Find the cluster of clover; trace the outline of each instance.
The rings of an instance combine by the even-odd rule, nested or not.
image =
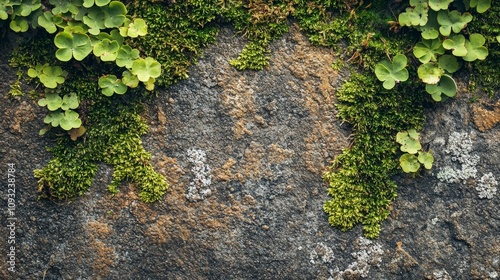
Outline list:
[[[147,35],[147,26],[145,21],[140,18],[133,19],[128,16],[126,7],[121,1],[101,0],[74,0],[70,1],[54,0],[49,0],[46,6],[39,0],[5,0],[0,2],[0,20],[10,20],[9,27],[16,32],[26,32],[30,27],[35,28],[41,27],[51,34],[55,34],[54,43],[57,48],[55,56],[60,62],[67,62],[72,60],[81,61],[93,54],[95,58],[103,62],[113,62],[118,66],[124,68],[121,78],[111,75],[105,75],[99,78],[98,84],[104,95],[123,94],[130,88],[138,87],[141,81],[147,90],[154,90],[155,78],[160,76],[162,70],[159,62],[150,57],[140,58],[140,52],[124,43],[125,37],[134,38]],[[29,77],[38,79],[45,89],[45,97],[39,100],[38,105],[47,106],[49,113],[43,120],[48,126],[39,132],[43,135],[48,129],[58,126],[69,132],[74,140],[86,132],[79,115],[75,110],[79,105],[79,99],[77,93],[71,92],[67,93],[61,92],[60,85],[63,84],[68,73],[59,66],[44,64],[38,64],[27,71]]]

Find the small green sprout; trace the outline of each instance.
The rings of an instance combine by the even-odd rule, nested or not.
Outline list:
[[[127,86],[119,79],[114,75],[108,75],[100,78],[99,79],[98,83],[101,89],[102,89],[102,93],[107,96],[111,96],[115,93],[120,94],[124,94],[127,90]]]
[[[488,10],[491,6],[491,0],[470,0],[470,4],[469,2],[470,7],[474,8],[475,7],[478,13],[483,13]]]
[[[447,10],[450,3],[451,3],[455,0],[429,0],[429,7],[435,11],[443,10]]]
[[[439,12],[437,18],[438,23],[442,26],[438,29],[443,36],[450,36],[451,32],[458,33],[467,25],[467,23],[471,22],[473,18],[470,13],[465,13],[461,14],[461,13],[455,10],[450,12],[450,11],[445,10]]]
[[[450,37],[443,41],[443,47],[448,50],[452,50],[452,53],[454,56],[461,57],[465,56],[467,53],[467,49],[465,46],[466,39],[462,34],[458,35],[450,36]]]
[[[108,39],[103,39],[95,44],[93,48],[93,52],[95,56],[99,57],[102,61],[112,61],[116,60],[118,51],[120,48],[120,46],[117,41],[111,41]]]
[[[425,88],[428,93],[432,95],[432,98],[436,101],[441,101],[442,99],[441,94],[443,94],[449,97],[454,97],[457,91],[457,86],[454,80],[451,76],[444,74],[443,76],[442,74],[440,81],[436,84],[427,84]]]
[[[437,56],[440,55],[444,54],[445,50],[443,47],[439,38],[431,40],[427,40],[423,39],[423,40],[417,43],[413,49],[413,54],[419,59],[421,63],[426,63],[430,61],[437,61]]]
[[[80,127],[82,123],[78,113],[72,110],[68,110],[64,112],[58,111],[49,113],[44,119],[44,122],[53,126],[54,127],[60,126],[63,129],[68,131],[74,128],[76,128]]]
[[[138,77],[139,81],[146,82],[148,82],[150,78],[156,78],[160,76],[161,74],[161,64],[157,61],[150,57],[148,57],[145,59],[140,58],[135,60],[132,65],[131,72]]]
[[[465,46],[467,50],[467,54],[463,57],[464,60],[469,62],[477,60],[483,60],[487,57],[488,53],[488,49],[484,46],[486,40],[484,36],[480,34],[474,33],[469,36],[469,40],[465,40]]]
[[[65,62],[70,60],[74,57],[76,60],[81,61],[86,57],[92,52],[92,48],[90,39],[88,35],[84,34],[75,33],[61,32],[55,36],[54,41],[55,45],[59,48],[56,52],[56,57],[60,60]]]
[[[422,151],[422,147],[420,143],[419,136],[420,134],[414,129],[408,129],[410,130],[399,132],[396,136],[396,140],[401,146],[401,151],[406,152],[399,158],[400,165],[405,173],[414,173],[418,171],[422,163],[426,169],[431,169],[434,161],[434,158],[430,152],[426,152]]]
[[[62,70],[62,68],[58,66],[50,66],[47,64],[42,65],[38,64],[33,68],[28,69],[28,76],[32,78],[38,77],[41,83],[46,87],[51,89],[56,88],[60,84],[64,83],[67,72]]]
[[[419,77],[424,83],[429,84],[437,84],[444,73],[444,70],[438,66],[438,64],[431,62],[430,62],[420,65],[417,71]]]
[[[405,81],[409,78],[409,74],[406,68],[407,60],[406,56],[402,54],[397,54],[393,59],[392,64],[389,60],[384,60],[379,63],[375,66],[375,73],[378,79],[383,82],[383,87],[386,89],[390,89],[394,88],[395,84],[401,81]]]

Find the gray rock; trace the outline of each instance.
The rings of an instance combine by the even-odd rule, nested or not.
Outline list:
[[[152,153],[154,168],[167,177],[171,186],[163,201],[152,204],[141,203],[134,185],[124,185],[115,197],[105,191],[113,172],[109,166],[101,165],[90,192],[72,201],[58,202],[37,199],[36,182],[31,171],[43,166],[51,157],[44,149],[51,140],[37,135],[45,112],[33,101],[24,98],[19,100],[7,98],[9,83],[15,80],[15,70],[7,66],[8,53],[0,54],[1,95],[2,101],[0,170],[5,174],[8,162],[16,164],[16,270],[15,274],[8,272],[6,261],[0,262],[0,279],[358,279],[496,279],[500,273],[499,194],[482,198],[477,186],[493,185],[491,178],[480,181],[486,173],[500,180],[500,128],[482,119],[485,108],[481,102],[470,104],[467,91],[461,90],[455,99],[429,106],[423,140],[436,154],[435,168],[424,176],[413,179],[403,176],[397,178],[399,192],[389,219],[383,223],[380,239],[372,241],[363,239],[360,226],[345,233],[329,226],[321,206],[328,197],[321,173],[331,159],[349,144],[349,129],[336,118],[335,91],[348,74],[335,72],[330,66],[335,58],[331,50],[312,47],[294,26],[291,33],[273,43],[270,67],[262,71],[237,71],[227,63],[244,47],[244,42],[229,29],[223,28],[216,44],[208,48],[198,64],[191,69],[190,78],[160,92],[159,97],[149,104],[147,117],[152,131],[143,138],[146,149]],[[455,162],[448,151],[453,133],[466,133],[471,140],[469,155],[479,158],[473,166],[478,174],[458,181],[440,181],[436,175],[447,167],[460,171],[467,162]],[[189,188],[194,181],[203,190],[210,190],[210,195],[203,195],[198,188],[197,199],[188,200]],[[8,229],[4,225],[0,229],[1,254],[6,257]],[[2,191],[2,224],[6,224],[7,193]],[[193,150],[205,154],[204,160],[194,161]]]

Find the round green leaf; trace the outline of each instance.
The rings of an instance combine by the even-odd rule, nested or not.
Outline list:
[[[437,61],[437,56],[440,55],[444,54],[445,50],[443,47],[439,38],[431,40],[425,40],[425,39],[417,43],[413,49],[413,53],[422,63],[426,63],[430,61]]]
[[[487,57],[488,53],[488,49],[487,48],[483,46],[486,40],[485,40],[484,36],[480,34],[474,33],[469,36],[469,40],[466,40],[465,44],[466,50],[467,48],[467,53],[463,58],[464,60],[469,62],[477,60],[483,60]]]
[[[413,7],[407,8],[405,12],[401,13],[398,18],[400,25],[405,26],[424,26],[427,22],[427,18],[428,6],[426,0],[420,0],[413,3]]]
[[[44,119],[44,123],[49,124],[50,124],[54,127],[60,126],[59,125],[61,121],[64,117],[64,113],[60,111],[56,111],[58,112],[52,112],[47,115]]]
[[[453,0],[429,0],[429,6],[432,10],[436,11],[443,10],[447,10],[449,5],[449,4],[453,2]]]
[[[444,73],[444,70],[438,67],[439,66],[435,63],[430,62],[420,65],[417,71],[419,77],[424,83],[429,84],[434,84],[438,83],[441,77]]]
[[[42,72],[39,76],[40,81],[44,84],[45,87],[50,88],[56,88],[58,84],[60,84],[64,83],[65,79],[64,77],[68,74],[66,72],[62,70],[62,68],[58,66],[52,67],[47,65],[43,68]]]
[[[456,10],[452,11],[445,10],[439,12],[437,18],[438,23],[442,26],[438,29],[443,36],[449,36],[452,30],[455,33],[459,33],[468,23],[472,21],[472,16],[470,13],[466,13],[462,14]]]
[[[445,94],[446,96],[451,97],[455,96],[455,95],[457,91],[457,86],[454,80],[451,76],[444,74],[441,78],[439,82],[436,84],[427,84],[426,87],[426,91],[433,96],[431,97],[436,101],[441,101],[442,99],[441,94]]]
[[[59,60],[64,61],[69,61],[73,57],[79,61],[83,60],[92,50],[90,39],[87,35],[83,34],[76,33],[74,34],[66,32],[61,32],[55,36],[54,41],[55,45],[59,48],[56,52],[56,56]]]
[[[45,28],[48,33],[52,34],[56,32],[57,28],[56,24],[58,25],[62,23],[63,22],[62,17],[58,16],[54,16],[51,12],[44,12],[43,14],[38,17],[38,24],[44,28]]]
[[[139,81],[137,77],[138,76],[133,75],[130,71],[125,71],[123,72],[122,83],[131,88],[134,88],[138,86],[139,85]]]
[[[133,62],[137,59],[139,58],[139,50],[135,49],[132,49],[130,46],[126,45],[122,45],[120,49],[118,50],[116,60],[116,64],[120,67],[125,67],[129,69],[132,68]]]
[[[103,10],[107,15],[105,22],[105,26],[108,28],[113,28],[121,26],[124,22],[126,18],[125,15],[127,14],[127,10],[124,4],[118,1],[114,1],[110,2],[108,7],[103,7]]]
[[[147,59],[143,59],[141,58],[137,59],[133,62],[131,72],[138,77],[139,80],[143,82],[147,82],[151,77],[156,78],[160,76],[161,74],[161,64],[157,61],[150,57],[145,58]]]
[[[47,106],[47,107],[50,111],[54,111],[60,109],[63,102],[62,98],[56,93],[47,93],[45,97],[45,98],[39,100],[38,102],[39,106]]]
[[[65,94],[62,100],[61,109],[64,110],[74,109],[78,108],[79,104],[78,97],[75,93]]]
[[[128,27],[127,33],[128,37],[135,38],[139,36],[143,36],[147,34],[147,27],[146,23],[143,19],[139,18],[138,18],[133,21],[133,22],[129,24],[129,29]]]
[[[453,73],[457,71],[460,67],[459,63],[455,56],[450,55],[446,54],[439,57],[438,62],[439,67],[445,70],[449,73]]]
[[[383,87],[387,89],[392,89],[395,85],[397,83],[401,81],[405,81],[409,78],[409,74],[406,68],[407,62],[407,57],[401,54],[399,54],[394,57],[392,62],[385,60],[379,63],[375,67],[375,74],[379,80],[384,82]]]
[[[488,10],[491,6],[491,0],[470,0],[470,4],[469,2],[470,7],[476,7],[477,12],[479,13],[483,13]]]
[[[100,78],[99,79],[98,83],[101,89],[102,89],[102,93],[107,96],[111,96],[115,93],[120,94],[124,94],[127,90],[127,86],[119,79],[114,75],[108,75]]]
[[[417,156],[410,154],[405,154],[400,157],[400,165],[405,173],[413,173],[418,171],[420,167],[420,164],[417,158]]]
[[[426,169],[431,169],[434,161],[434,157],[433,157],[432,153],[428,152],[419,152],[418,159],[418,161],[422,164],[423,164]]]
[[[103,61],[112,61],[116,60],[118,51],[120,47],[117,41],[111,41],[108,39],[103,39],[94,45],[93,52],[95,56],[99,57]]]
[[[447,39],[443,41],[443,47],[448,50],[452,50],[452,54],[455,56],[462,57],[466,55],[467,53],[467,47],[466,49],[465,44],[466,38],[462,35],[454,35],[456,36],[452,36]]]
[[[74,128],[79,128],[82,124],[82,122],[80,118],[78,113],[72,110],[68,110],[64,112],[64,117],[61,119],[59,124],[63,129],[68,131]]]

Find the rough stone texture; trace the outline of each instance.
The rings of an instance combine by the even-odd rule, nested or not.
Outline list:
[[[143,138],[146,149],[152,152],[155,168],[166,176],[171,186],[163,201],[151,205],[140,202],[134,185],[124,185],[115,197],[105,191],[113,170],[102,164],[90,193],[68,202],[38,201],[32,170],[43,166],[51,157],[44,149],[51,141],[38,135],[45,111],[28,98],[17,100],[6,97],[10,83],[15,80],[15,71],[6,65],[8,54],[0,53],[1,101],[0,135],[2,140],[0,166],[2,173],[0,245],[0,279],[359,279],[496,279],[500,273],[500,224],[499,193],[491,199],[480,199],[475,187],[483,174],[490,173],[500,181],[500,130],[498,120],[499,102],[486,99],[470,104],[463,85],[456,99],[429,105],[423,141],[435,152],[436,160],[435,169],[414,179],[403,176],[398,178],[399,192],[389,219],[383,223],[381,237],[370,242],[362,237],[360,227],[345,233],[329,226],[321,205],[327,198],[325,183],[321,179],[322,168],[349,143],[349,130],[335,116],[335,90],[347,76],[330,69],[334,56],[330,50],[312,47],[295,26],[290,34],[272,44],[271,65],[264,71],[238,71],[227,64],[245,45],[230,29],[223,28],[217,44],[208,48],[199,63],[191,69],[190,78],[160,93],[158,98],[150,103],[146,116],[152,130]],[[477,176],[464,183],[447,184],[439,181],[435,175],[445,167],[460,168],[446,152],[449,136],[454,132],[467,132],[473,141],[472,152],[480,158],[477,168]],[[5,175],[8,163],[16,163],[17,186],[16,274],[8,273],[6,261],[7,247]],[[211,172],[210,195],[191,203],[186,197],[190,185],[197,177],[189,149],[205,152],[206,158],[203,163]]]

